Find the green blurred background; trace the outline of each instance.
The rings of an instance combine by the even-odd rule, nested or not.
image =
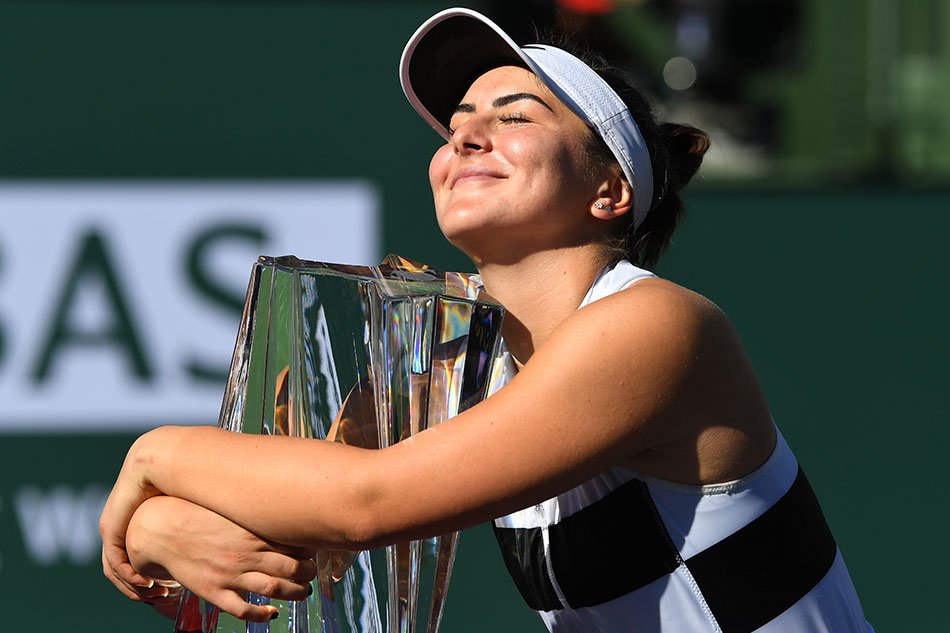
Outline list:
[[[529,21],[564,23],[611,51],[654,96],[664,116],[694,123],[711,131],[714,147],[688,196],[689,216],[658,272],[711,297],[732,317],[761,375],[776,419],[806,468],[844,553],[868,617],[878,631],[950,631],[946,610],[938,607],[950,548],[942,535],[949,515],[942,487],[947,440],[948,281],[945,240],[950,230],[950,2],[945,0],[719,1],[709,2],[588,2],[462,3],[483,10],[523,38]],[[467,261],[442,240],[432,216],[425,167],[439,140],[412,111],[400,91],[395,68],[403,45],[418,24],[445,3],[352,1],[346,2],[0,2],[0,179],[5,181],[294,180],[369,179],[381,193],[383,248],[444,268],[468,269]],[[135,434],[91,432],[78,424],[55,433],[0,432],[0,605],[7,607],[4,630],[71,631],[170,631],[169,625],[140,605],[129,604],[102,579],[93,556],[97,507]],[[464,533],[443,631],[541,631],[539,621],[521,605],[485,526]],[[15,501],[26,491],[71,499],[46,527],[30,524]],[[61,536],[60,553],[39,559],[29,551],[27,530],[50,529]],[[0,335],[0,382],[26,369],[10,366]],[[3,216],[4,239],[16,239],[17,216]],[[0,295],[8,264],[0,241]]]

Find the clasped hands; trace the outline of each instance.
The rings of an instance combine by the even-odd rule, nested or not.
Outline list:
[[[126,460],[105,506],[100,520],[103,572],[119,591],[132,600],[149,603],[164,615],[174,619],[179,595],[175,588],[175,581],[225,611],[243,620],[260,622],[275,618],[278,610],[272,606],[251,605],[245,600],[249,592],[283,600],[303,600],[311,591],[310,581],[318,574],[314,551],[267,541],[216,513],[186,500],[164,495],[149,482],[144,467],[136,458],[134,447]]]

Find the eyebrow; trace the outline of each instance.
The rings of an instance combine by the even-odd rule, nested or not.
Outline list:
[[[520,93],[515,93],[496,98],[491,104],[494,108],[502,107],[521,100],[532,100],[539,103],[549,110],[553,112],[551,106],[538,96],[531,93],[522,92]],[[476,110],[474,105],[470,103],[461,103],[452,111],[455,113],[474,113]]]

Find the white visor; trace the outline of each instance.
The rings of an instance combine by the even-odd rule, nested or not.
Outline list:
[[[548,45],[528,45],[520,48],[504,31],[486,17],[470,9],[454,8],[437,13],[420,26],[407,43],[400,62],[400,79],[404,92],[415,109],[443,138],[449,139],[448,124],[455,109],[473,81],[487,70],[505,65],[514,65],[526,68],[539,77],[546,86],[602,138],[617,160],[631,186],[634,204],[634,230],[640,226],[650,208],[653,192],[653,176],[649,151],[629,110],[613,89],[593,70],[582,61],[563,50]]]

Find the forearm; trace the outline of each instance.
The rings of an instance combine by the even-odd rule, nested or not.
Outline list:
[[[141,574],[154,580],[170,580],[171,576],[164,566],[163,557],[166,547],[165,530],[160,527],[175,510],[174,505],[177,500],[171,497],[159,496],[148,499],[137,509],[130,522],[126,535],[126,545],[130,563]]]
[[[214,511],[260,536],[290,545],[347,548],[361,548],[374,538],[367,514],[369,486],[362,475],[371,472],[373,452],[317,440],[232,433],[211,427],[162,427],[141,437],[130,454],[146,481],[165,494],[187,500]]]

